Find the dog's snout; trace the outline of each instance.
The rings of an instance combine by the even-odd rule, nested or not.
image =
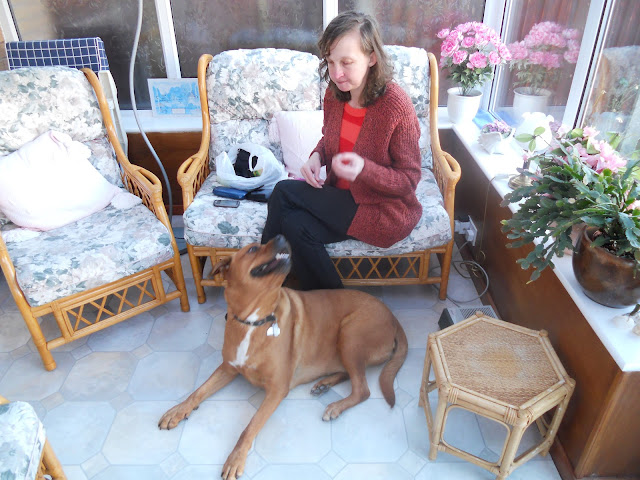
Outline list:
[[[286,239],[282,234],[278,234],[273,240],[274,244],[274,248],[278,250],[286,248],[288,249],[289,245]]]

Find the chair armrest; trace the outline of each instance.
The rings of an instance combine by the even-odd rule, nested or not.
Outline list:
[[[129,192],[141,198],[143,203],[167,228],[171,232],[172,230],[162,197],[162,185],[159,179],[151,172],[139,166],[130,163],[120,144],[111,116],[109,106],[98,78],[91,69],[83,68],[82,70],[95,92],[103,118],[109,140],[116,154],[117,159],[122,168],[122,181]]]
[[[454,228],[454,212],[455,190],[456,185],[459,180],[461,173],[460,167],[457,161],[449,154],[441,149],[439,137],[438,124],[438,106],[439,84],[438,65],[435,54],[428,52],[429,64],[430,86],[429,108],[430,122],[430,135],[433,164],[433,172],[444,200],[444,207],[450,218],[452,232]]]
[[[178,169],[177,177],[182,189],[183,201],[183,208],[186,209],[192,203],[195,196],[204,182],[210,174],[209,155],[210,135],[211,128],[206,83],[206,73],[208,66],[212,59],[212,55],[207,54],[203,54],[199,59],[197,70],[199,95],[201,103],[202,125],[202,135],[200,147],[197,153],[188,158]]]

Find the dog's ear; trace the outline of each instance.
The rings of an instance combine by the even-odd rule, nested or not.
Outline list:
[[[213,266],[211,271],[209,275],[210,278],[213,278],[216,274],[220,274],[224,275],[228,269],[232,259],[232,256],[227,256],[222,258]]]

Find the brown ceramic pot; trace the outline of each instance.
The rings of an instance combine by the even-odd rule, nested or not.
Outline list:
[[[610,253],[605,248],[595,247],[591,248],[591,240],[596,228],[584,228],[580,235],[576,244],[577,250],[573,256],[572,263],[575,276],[586,296],[603,305],[616,308],[621,308],[637,304],[640,299],[640,272],[634,276],[634,261],[616,256]]]

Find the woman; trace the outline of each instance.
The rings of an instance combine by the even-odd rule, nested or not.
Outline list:
[[[321,55],[320,73],[329,83],[325,96],[323,136],[300,172],[306,181],[286,180],[277,184],[269,200],[268,216],[262,238],[263,243],[282,233],[291,244],[293,272],[303,290],[323,288],[342,288],[342,283],[324,245],[353,238],[380,247],[387,247],[406,237],[419,221],[422,210],[414,192],[421,176],[419,142],[420,130],[415,110],[407,94],[392,80],[392,68],[383,47],[377,23],[370,15],[354,12],[345,12],[332,19],[318,43]],[[320,176],[321,166],[326,166],[327,177],[325,182]]]

